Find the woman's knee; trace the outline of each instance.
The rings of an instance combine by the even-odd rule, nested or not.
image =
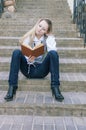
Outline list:
[[[56,52],[58,51],[52,50],[47,53],[51,56],[58,57],[59,59],[59,54]]]
[[[20,56],[22,54],[21,50],[17,49],[13,51],[13,56]]]

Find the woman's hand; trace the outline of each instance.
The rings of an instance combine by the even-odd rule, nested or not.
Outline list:
[[[33,62],[35,60],[35,56],[31,56],[31,54],[28,59],[30,61],[28,62]]]

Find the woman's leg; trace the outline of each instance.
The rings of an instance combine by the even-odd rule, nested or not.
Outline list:
[[[56,51],[49,51],[43,62],[40,64],[36,64],[36,66],[35,67],[31,66],[30,77],[33,78],[42,78],[46,76],[50,71],[51,75],[51,86],[54,85],[58,85],[59,86],[60,85],[59,78],[59,57]]]
[[[30,75],[31,78],[42,78],[46,76],[50,71],[51,75],[51,86],[52,94],[56,95],[55,96],[55,99],[61,101],[64,99],[64,98],[61,93],[59,88],[60,84],[59,77],[59,57],[57,52],[55,51],[49,51],[43,62],[43,63],[35,65],[37,66],[35,67],[32,66],[31,68]]]
[[[9,87],[7,95],[5,96],[5,100],[9,101],[13,99],[13,95],[16,94],[16,90],[18,86],[18,76],[20,67],[23,66],[22,72],[25,74],[26,74],[25,76],[27,76],[27,70],[28,69],[27,62],[24,56],[23,56],[21,51],[19,50],[14,50],[14,52],[13,52],[10,66],[9,81],[8,79],[9,85]]]
[[[55,97],[55,99],[61,102],[64,98],[61,93],[59,88],[60,84],[59,77],[59,56],[57,52],[55,51],[51,51],[49,52],[50,66],[51,80],[51,87],[52,93]]]
[[[23,56],[21,50],[14,50],[14,53],[13,51],[11,62],[10,67],[9,80],[8,81],[10,86],[17,86],[18,84],[18,76],[20,68],[22,68],[22,72],[27,75],[27,67],[28,69],[26,58],[25,60],[24,54]]]

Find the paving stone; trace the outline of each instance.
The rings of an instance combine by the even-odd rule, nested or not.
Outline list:
[[[32,103],[41,104],[50,104],[57,103],[57,104],[60,102],[55,101],[54,96],[53,98],[51,92],[31,92],[33,91],[28,92],[22,91],[18,91],[14,100],[10,102],[13,103],[21,103],[25,104],[23,103],[30,104],[34,104]],[[86,100],[84,100],[86,97],[86,93],[84,92],[62,92],[63,96],[64,96],[64,100],[63,103],[66,104],[86,104]],[[0,97],[0,103],[4,103],[4,96],[6,95],[6,91],[0,91],[3,93]],[[41,99],[40,97],[41,95]]]
[[[5,124],[7,123],[3,124],[3,126],[1,126],[0,130],[8,130],[12,127],[11,126],[10,124]]]
[[[23,124],[22,129],[23,130],[32,130],[32,125],[27,125]],[[39,128],[38,130],[40,130]],[[17,128],[17,130],[18,130],[18,129]]]
[[[30,130],[41,130],[39,129],[44,130],[49,130],[47,129],[53,130],[51,129],[56,130],[65,130],[63,129],[68,130],[74,130],[72,129],[76,130],[76,128],[80,130],[84,130],[86,129],[86,125],[83,119],[85,119],[86,121],[86,117],[80,118],[82,117],[55,117],[51,116],[53,117],[37,116],[17,116],[9,115],[11,116],[7,115],[8,116],[4,115],[0,115],[0,120],[1,118],[3,122],[4,122],[2,126],[0,126],[0,130],[7,130],[6,128],[10,129],[11,130],[15,130],[19,128],[20,129],[26,130],[30,128]],[[79,120],[81,120],[80,123],[82,120],[82,124],[84,125],[79,124]],[[25,120],[29,123],[27,124],[26,122],[25,124]],[[78,123],[78,124],[76,123],[77,121]]]
[[[86,126],[77,126],[78,130],[86,130]]]
[[[33,128],[33,130],[43,130],[43,125],[34,125]],[[45,128],[44,127],[44,129],[45,129]]]
[[[66,130],[75,130],[77,129],[73,126],[67,125],[66,128]]]
[[[59,125],[55,125],[55,130],[64,130],[65,129],[64,126],[57,124]]]
[[[44,96],[40,94],[38,95],[36,95],[35,100],[36,103],[43,103],[44,99]]]
[[[54,128],[54,126],[52,125],[44,125],[44,130],[53,130]]]
[[[21,126],[23,125],[18,124],[14,124],[11,126],[11,130],[21,130]]]

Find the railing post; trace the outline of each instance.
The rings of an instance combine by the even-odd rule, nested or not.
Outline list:
[[[4,9],[4,4],[3,0],[0,0],[0,18],[2,13],[3,13]]]
[[[74,0],[74,5],[73,9],[74,7],[73,12],[73,23],[77,23],[76,24],[80,32],[80,36],[81,36],[81,34],[84,39],[84,46],[85,48],[86,40],[86,0]]]
[[[76,21],[77,13],[77,0],[74,0],[73,7],[73,23],[77,22]]]

